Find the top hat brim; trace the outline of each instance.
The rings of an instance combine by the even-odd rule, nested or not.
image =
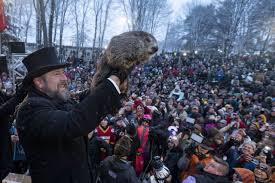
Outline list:
[[[23,82],[24,85],[27,86],[31,84],[33,79],[42,75],[46,73],[56,69],[63,68],[70,66],[70,64],[66,63],[67,64],[62,64],[54,65],[43,67],[35,71],[34,71],[27,73],[27,74],[24,79]]]

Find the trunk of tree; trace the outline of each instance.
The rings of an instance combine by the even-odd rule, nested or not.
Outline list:
[[[60,0],[56,0],[56,6],[55,4],[56,9],[55,12],[56,10],[55,14],[54,27],[54,33],[53,42],[56,42],[57,33],[57,29],[59,21],[60,11],[60,3],[61,5]]]
[[[41,26],[43,34],[43,41],[44,45],[43,45],[44,47],[48,46],[48,40],[47,27],[45,13],[45,9],[44,0],[37,0],[38,2],[37,6],[40,12],[41,22]]]
[[[40,0],[33,0],[33,2],[36,12],[36,43],[38,48],[42,47],[41,46],[41,21],[40,8],[39,8],[40,6],[38,1]]]
[[[80,35],[79,30],[79,23],[78,16],[77,12],[78,12],[77,6],[77,2],[75,0],[74,5],[74,12],[75,16],[76,30],[76,57],[78,57],[79,47],[79,33]]]
[[[49,37],[48,35],[49,39],[48,44],[50,46],[52,46],[52,44],[53,38],[52,40],[53,32],[53,24],[54,20],[55,8],[55,0],[51,0],[50,10],[49,25],[49,29],[48,33],[49,31]]]
[[[61,12],[60,15],[61,13],[60,23],[59,38],[59,56],[63,62],[63,42],[62,44],[63,38],[63,34],[65,22],[66,13],[68,8],[69,2],[69,0],[62,0]]]
[[[108,19],[109,11],[112,1],[113,0],[109,0],[107,3],[105,11],[104,23],[102,32],[100,42],[99,44],[101,45],[99,45],[101,49],[103,47],[103,43],[105,35],[107,23]]]

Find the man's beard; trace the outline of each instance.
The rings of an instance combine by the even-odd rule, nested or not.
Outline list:
[[[52,98],[61,100],[65,102],[69,99],[70,95],[68,88],[67,82],[63,81],[65,82],[60,82],[57,86],[57,90],[55,91],[50,90],[46,84],[46,86],[44,90],[45,93]]]

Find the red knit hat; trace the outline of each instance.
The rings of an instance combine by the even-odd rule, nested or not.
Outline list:
[[[144,114],[151,114],[151,110],[146,106],[145,107],[141,100],[138,99],[134,101],[134,103],[133,108],[136,109],[137,109],[138,106],[140,106],[144,108]]]

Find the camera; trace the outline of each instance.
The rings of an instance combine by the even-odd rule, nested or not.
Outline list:
[[[153,157],[152,161],[152,165],[154,173],[154,176],[157,182],[165,182],[165,181],[170,175],[170,171],[163,163],[160,157],[158,156],[154,156],[156,157]]]

